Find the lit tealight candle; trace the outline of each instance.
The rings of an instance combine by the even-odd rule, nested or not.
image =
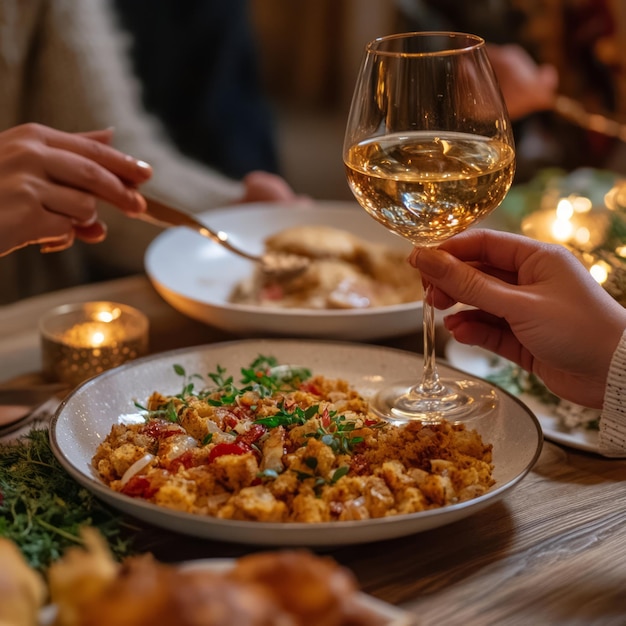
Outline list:
[[[146,353],[148,345],[148,321],[145,315],[133,307],[111,302],[88,302],[58,307],[47,313],[40,321],[44,375],[50,379],[59,380],[74,386],[95,375]]]
[[[605,240],[610,226],[610,213],[605,206],[595,207],[589,198],[573,194],[566,197],[560,197],[552,207],[544,205],[541,209],[530,214],[522,221],[521,229],[524,234],[537,240],[564,245],[577,254],[597,282],[603,284],[607,281],[611,268],[606,262],[597,259],[593,253]]]
[[[524,234],[540,241],[563,244],[580,251],[585,251],[593,249],[603,241],[609,224],[608,216],[605,210],[594,210],[591,201],[587,197],[571,195],[559,198],[554,208],[544,208],[530,214],[522,221],[521,229]]]

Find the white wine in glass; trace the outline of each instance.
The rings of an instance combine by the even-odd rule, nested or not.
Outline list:
[[[470,34],[442,32],[424,32],[392,35],[374,40],[367,45],[354,93],[345,136],[343,156],[350,188],[363,208],[388,229],[418,246],[434,246],[461,232],[489,214],[501,203],[512,182],[515,166],[515,154],[510,120],[482,39]],[[373,409],[389,419],[432,421],[443,419],[464,421],[487,413],[496,406],[497,398],[492,386],[477,380],[439,378],[435,360],[434,312],[426,290],[423,309],[424,329],[424,369],[420,380],[400,382],[382,390],[374,400]]]

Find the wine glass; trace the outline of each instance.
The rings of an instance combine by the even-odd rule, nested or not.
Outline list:
[[[418,246],[435,246],[472,225],[489,214],[501,203],[511,184],[515,167],[514,145],[510,120],[482,38],[470,34],[447,32],[417,32],[381,37],[367,44],[354,92],[344,141],[343,156],[350,188],[360,205],[374,218],[388,229]],[[424,365],[421,381],[399,382],[381,390],[371,404],[380,415],[392,420],[463,421],[488,413],[497,406],[497,398],[492,386],[482,381],[440,378],[436,367],[434,312],[427,287],[424,296]]]

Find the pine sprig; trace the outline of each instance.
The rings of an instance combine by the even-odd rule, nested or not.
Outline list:
[[[100,501],[90,492],[74,480],[57,461],[50,447],[47,430],[36,429],[14,442],[0,444],[0,536],[8,538],[16,543],[31,566],[43,572],[71,546],[83,544],[79,532],[80,526],[89,525],[96,527],[108,542],[113,555],[119,559],[132,553],[132,527],[124,522],[119,514]]]

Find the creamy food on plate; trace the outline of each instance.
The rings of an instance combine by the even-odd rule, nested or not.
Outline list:
[[[418,273],[407,263],[407,253],[378,243],[366,241],[346,231],[327,226],[308,226],[304,225],[283,230],[265,240],[266,252],[294,254],[312,259],[311,265],[304,273],[290,279],[271,280],[258,268],[251,276],[237,284],[230,297],[231,302],[279,308],[335,309],[359,309],[391,305],[421,300],[422,288]]]
[[[298,522],[309,523],[368,519],[424,511],[468,500],[486,492],[493,484],[492,445],[483,441],[477,432],[446,422],[428,425],[413,422],[398,427],[379,418],[370,410],[367,400],[344,380],[315,375],[306,369],[278,365],[273,357],[261,356],[242,370],[239,381],[219,366],[205,380],[174,365],[182,380],[182,392],[171,396],[155,391],[137,416],[114,425],[93,456],[93,467],[107,485],[118,492],[176,510],[220,518],[264,522]]]

